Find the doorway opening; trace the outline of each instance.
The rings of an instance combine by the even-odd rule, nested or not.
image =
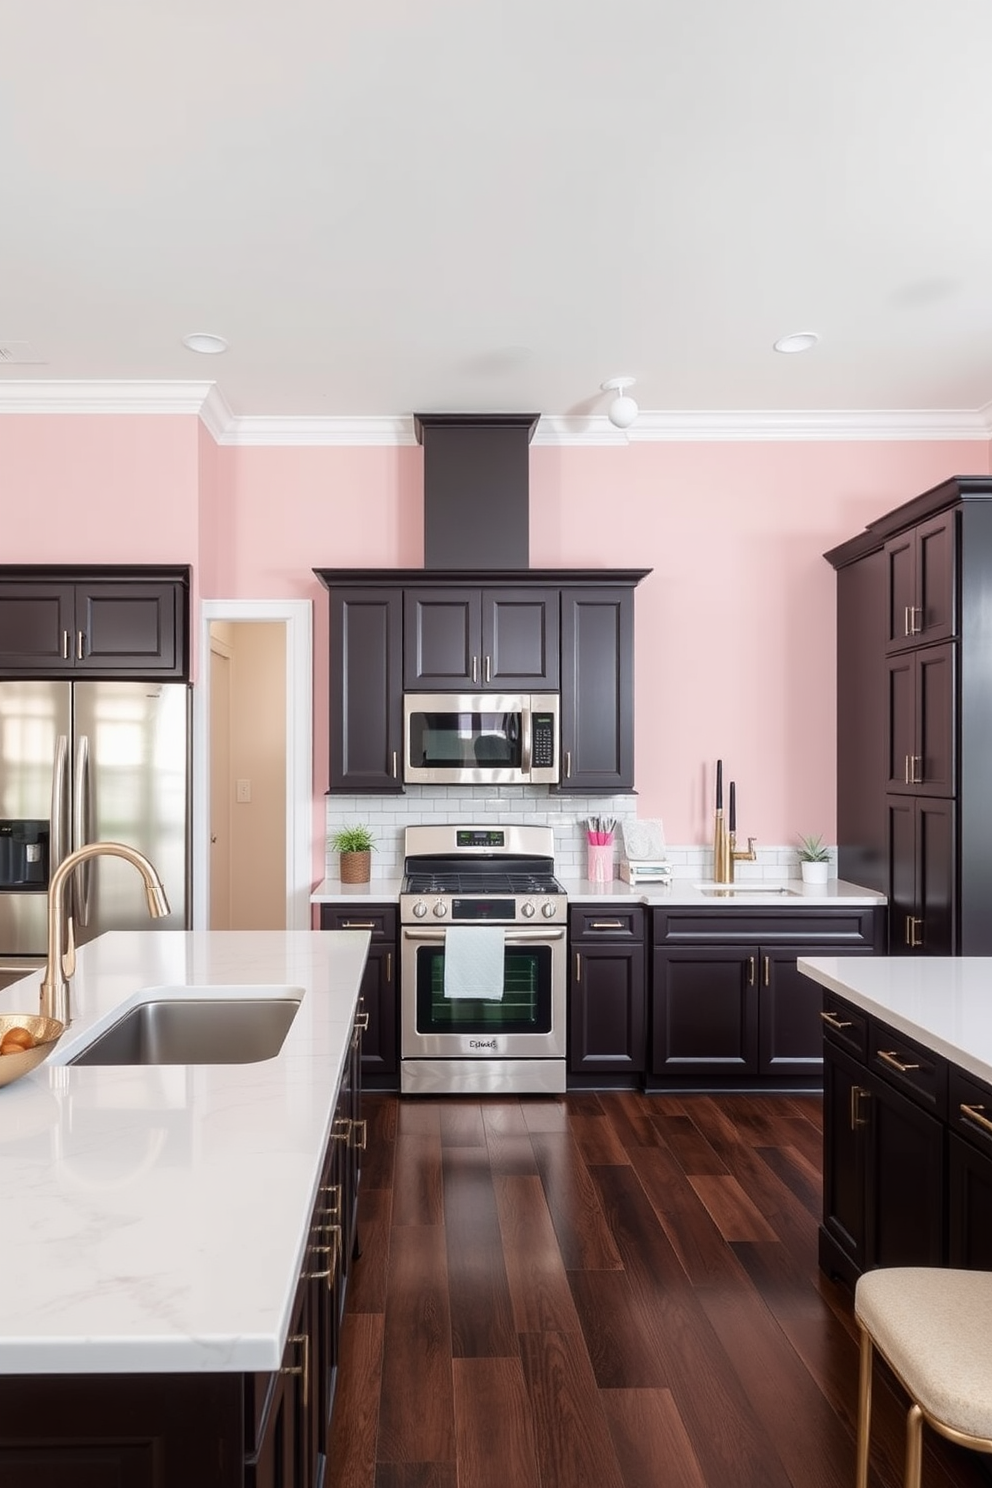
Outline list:
[[[208,601],[202,601],[198,688],[194,688],[193,924],[196,929],[309,929],[312,837],[312,615],[310,601]]]

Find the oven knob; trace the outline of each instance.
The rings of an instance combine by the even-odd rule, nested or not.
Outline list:
[[[413,904],[412,911],[415,918],[419,919],[424,917],[427,912],[427,906],[423,901],[419,900]]]
[[[433,914],[436,918],[440,918],[444,917],[447,911],[447,905],[441,900],[435,903],[433,910]]]
[[[553,900],[547,900],[542,905],[542,915],[547,919],[555,918],[556,913],[556,906]]]
[[[525,901],[520,908],[520,913],[524,918],[529,919],[533,917],[535,913],[535,905],[530,901]]]

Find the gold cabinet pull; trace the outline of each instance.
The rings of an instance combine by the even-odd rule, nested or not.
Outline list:
[[[876,1050],[877,1057],[887,1065],[901,1073],[905,1073],[918,1070],[922,1067],[918,1062],[913,1063],[902,1062],[893,1051]]]
[[[329,1196],[329,1200],[320,1212],[324,1215],[336,1217],[340,1215],[341,1199],[341,1185],[336,1183],[331,1185],[322,1185],[318,1191]]]
[[[84,654],[85,636],[83,630],[77,631],[77,650],[76,654],[77,660],[84,660]]]
[[[392,982],[392,951],[390,950],[386,952],[385,973],[385,982],[388,984]]]
[[[369,1013],[363,1010],[356,1014],[354,1025],[356,1031],[360,1033],[367,1031],[369,1024]]]
[[[763,958],[763,984],[766,988],[770,986],[770,956],[766,955]]]
[[[904,756],[904,784],[910,784],[910,761],[911,757],[908,754]]]
[[[567,779],[571,777],[571,750],[565,750],[565,778]]]
[[[474,654],[472,658],[471,675],[471,679],[473,683],[477,683],[478,679],[478,659]]]
[[[756,975],[756,957],[752,955],[747,958],[748,964],[748,981],[747,986],[752,987],[755,985]]]
[[[983,1114],[985,1107],[980,1105],[976,1106],[960,1103],[960,1115],[986,1132],[992,1134],[992,1120]]]
[[[398,755],[395,749],[392,753],[392,771],[391,769],[392,778],[397,778],[398,772]]]
[[[923,628],[922,621],[923,615],[923,611],[922,607],[910,606],[910,635],[916,635],[921,633]]]
[[[303,1376],[303,1394],[302,1403],[305,1410],[308,1406],[309,1400],[309,1334],[290,1335],[287,1340],[287,1344],[302,1345],[302,1362],[297,1365],[284,1365],[279,1369],[280,1374]]]
[[[870,1091],[853,1084],[850,1091],[850,1129],[854,1131],[867,1126],[867,1117],[862,1114],[861,1103],[862,1098],[870,1099]]]
[[[852,1026],[852,1020],[842,1020],[834,1012],[827,1010],[821,1010],[820,1016],[824,1023],[836,1030],[841,1030],[846,1029]]]
[[[332,1140],[339,1140],[347,1142],[350,1136],[351,1122],[349,1118],[343,1117],[335,1119],[332,1130]]]
[[[614,920],[606,920],[590,922],[589,929],[594,931],[621,930],[625,928],[625,922],[619,919]]]
[[[906,916],[906,944],[912,948],[920,948],[923,944],[922,932],[923,920],[917,917]]]
[[[342,922],[341,928],[345,930],[364,930],[373,931],[377,928],[375,922],[369,921],[356,921],[348,920]]]
[[[328,1280],[332,1273],[334,1263],[328,1263],[327,1268],[317,1271],[306,1271],[302,1274],[304,1280]],[[308,1252],[315,1255],[321,1254],[330,1255],[334,1253],[335,1247],[330,1245],[309,1245]]]
[[[68,660],[70,651],[70,637],[68,629],[63,630],[62,651],[62,657],[64,660]]]
[[[352,1122],[352,1145],[356,1151],[366,1151],[367,1139],[367,1119],[360,1119]]]
[[[580,952],[575,952],[575,979],[577,983],[581,981],[581,963]]]
[[[485,681],[487,684],[491,682],[491,659],[489,655],[486,655],[485,660],[484,673]]]
[[[923,784],[923,756],[915,756],[910,756],[911,767],[909,784]]]

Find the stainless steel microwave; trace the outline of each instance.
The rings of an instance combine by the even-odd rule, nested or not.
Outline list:
[[[441,784],[557,784],[560,777],[560,711],[558,694],[444,693],[407,693],[404,697],[404,723],[403,776],[406,783]]]

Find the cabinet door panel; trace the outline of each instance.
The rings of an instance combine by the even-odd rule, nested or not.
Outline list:
[[[49,584],[0,582],[0,673],[9,674],[71,672],[73,664],[74,620],[74,586],[70,584]]]
[[[562,791],[576,793],[629,789],[633,788],[633,590],[564,590],[562,596],[561,672]]]
[[[916,888],[916,811],[913,797],[886,797],[889,894],[888,928],[889,932],[889,955],[909,954],[911,938],[910,920],[917,915]]]
[[[886,612],[886,649],[890,651],[915,646],[919,641],[912,628],[913,622],[912,610],[916,603],[916,548],[913,531],[909,531],[889,540],[885,545],[887,607]]]
[[[992,1270],[992,1157],[976,1149],[952,1132],[948,1142],[949,1223],[948,1246],[948,1265],[956,1268]]]
[[[482,680],[481,591],[439,588],[407,591],[404,596],[404,686],[409,689],[454,690],[481,686]]]
[[[400,591],[354,589],[333,591],[330,596],[330,693],[333,700],[330,719],[330,791],[401,792],[402,700],[402,596]]]
[[[956,859],[955,835],[957,807],[953,801],[921,798],[916,801],[916,847],[917,913],[922,922],[922,949],[927,955],[944,956],[956,954],[957,946],[955,905]]]
[[[559,681],[559,598],[556,590],[516,589],[482,591],[482,683],[484,687],[517,688],[524,690],[557,689]]]
[[[714,1076],[755,1075],[758,1065],[758,947],[753,952],[730,948],[702,948],[655,952],[653,1070],[658,1076]]]
[[[645,1068],[646,1048],[646,1014],[644,953],[641,945],[603,943],[578,947],[573,952],[572,983],[569,1002],[569,1066],[574,1073],[639,1072]]]
[[[761,947],[761,986],[759,1020],[759,1074],[777,1075],[815,1076],[822,1066],[823,1024],[820,1016],[823,1002],[821,986],[798,972],[795,951],[777,951]]]
[[[952,643],[928,648],[916,653],[916,725],[914,789],[917,794],[952,796],[955,791],[955,648]]]
[[[943,1264],[944,1244],[944,1124],[881,1081],[869,1075],[871,1108],[867,1184],[869,1199],[866,1222],[866,1266],[922,1266]]]
[[[866,1206],[866,1119],[867,1082],[865,1070],[826,1038],[824,1042],[823,1086],[824,1090],[824,1199],[823,1226],[845,1254],[860,1268],[864,1258]]]
[[[172,672],[176,667],[180,638],[177,632],[178,612],[176,586],[169,584],[103,582],[76,586],[75,639],[76,672]]]
[[[916,602],[920,612],[918,622],[922,639],[928,642],[949,638],[956,634],[956,597],[955,586],[957,518],[956,512],[948,512],[916,528]]]
[[[886,669],[888,696],[887,719],[887,773],[886,790],[890,792],[915,793],[918,788],[913,782],[913,760],[917,752],[916,696],[916,676],[915,653],[907,653],[889,658]]]

